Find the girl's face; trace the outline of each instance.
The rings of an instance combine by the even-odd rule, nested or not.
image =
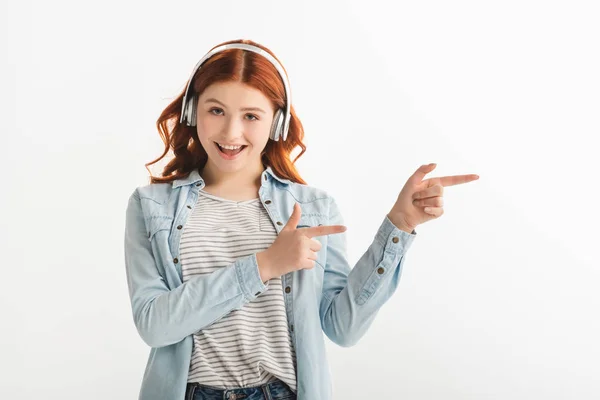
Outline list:
[[[245,169],[261,172],[263,168],[261,158],[261,153],[267,144],[275,111],[269,99],[258,90],[239,82],[229,82],[225,83],[215,83],[206,88],[198,99],[196,125],[198,137],[208,156],[207,164],[216,172],[231,173]],[[228,154],[223,154],[217,143],[224,145],[242,145],[242,150],[232,150],[238,154],[231,154],[230,150],[225,150]]]

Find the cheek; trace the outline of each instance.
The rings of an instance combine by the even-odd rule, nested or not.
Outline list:
[[[215,133],[219,131],[219,123],[218,119],[214,118],[200,118],[196,120],[197,127],[197,131],[199,138],[203,139],[209,137]]]
[[[269,138],[270,130],[269,132],[270,127],[265,128],[264,126],[259,129],[255,128],[251,130],[247,130],[244,135],[247,141],[251,143],[253,147],[263,147],[267,142]]]
[[[260,142],[264,141],[265,137],[268,138],[270,132],[271,126],[269,122],[261,121],[250,124],[246,127],[246,135],[256,141]]]
[[[215,127],[217,120],[213,118],[199,118],[197,122],[198,125],[202,130],[210,132]]]

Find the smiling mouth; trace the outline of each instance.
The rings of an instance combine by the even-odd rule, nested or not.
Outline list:
[[[215,145],[220,153],[230,156],[236,155],[242,152],[247,146],[248,145],[242,145],[239,149],[233,150],[225,149],[220,146],[217,142],[214,142]]]

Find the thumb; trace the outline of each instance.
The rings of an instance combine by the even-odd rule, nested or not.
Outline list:
[[[416,170],[410,178],[411,180],[414,184],[418,184],[424,179],[426,175],[435,169],[437,165],[436,163],[429,163],[431,164],[422,165]]]
[[[298,203],[294,203],[294,207],[292,213],[285,226],[284,229],[288,229],[287,230],[296,228],[301,216],[301,208],[299,204]]]

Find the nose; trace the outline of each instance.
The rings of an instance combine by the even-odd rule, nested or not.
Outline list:
[[[227,140],[232,141],[243,133],[243,126],[241,122],[237,117],[228,117],[225,124],[224,129],[224,135]]]

